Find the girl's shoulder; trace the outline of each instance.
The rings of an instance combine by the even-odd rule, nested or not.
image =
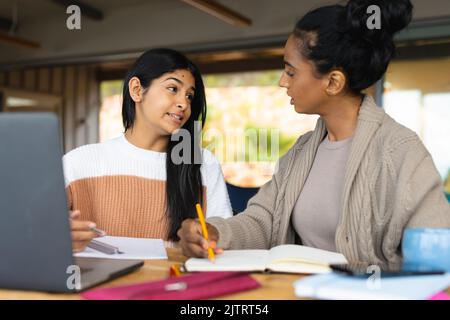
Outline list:
[[[79,162],[83,160],[87,160],[99,159],[112,152],[115,150],[115,146],[119,143],[120,138],[116,138],[105,141],[105,142],[89,144],[78,147],[70,151],[63,156],[63,161],[68,162],[74,161]]]
[[[100,143],[89,144],[78,147],[65,154],[62,159],[65,178],[67,184],[73,181],[84,178],[103,174],[106,168],[110,167],[109,162],[116,158],[120,152],[118,152],[116,146],[118,142],[117,138]]]
[[[208,181],[212,180],[214,181],[223,174],[221,164],[218,158],[210,151],[206,149],[202,149],[202,163],[201,168],[202,178],[206,180],[203,181]]]
[[[210,151],[208,149],[202,148],[202,164],[207,165],[219,165],[220,167],[220,163],[217,157]]]

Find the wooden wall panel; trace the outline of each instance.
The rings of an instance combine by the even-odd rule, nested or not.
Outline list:
[[[50,92],[50,70],[47,68],[40,68],[38,71],[38,85],[37,90],[41,92]]]
[[[52,94],[59,95],[63,97],[63,106],[59,113],[63,135],[63,139],[66,152],[85,144],[98,142],[99,136],[99,115],[100,103],[99,84],[97,78],[97,66],[72,65],[70,66],[64,66],[44,68],[33,68],[0,72],[0,86]]]
[[[65,135],[64,139],[66,151],[72,150],[75,146],[75,102],[74,104],[75,94],[74,89],[75,85],[76,69],[73,67],[67,67],[65,71],[65,85],[63,89],[64,103],[64,131]]]
[[[21,86],[21,80],[22,76],[21,75],[21,71],[10,71],[8,77],[8,81],[7,85],[10,87],[16,88],[20,88]]]
[[[34,91],[32,90],[36,90],[37,84],[36,74],[36,70],[34,69],[24,70],[24,86],[23,84],[24,89]]]
[[[101,103],[100,98],[100,93],[99,82],[97,76],[97,69],[92,67],[89,69],[88,82],[88,100],[87,107],[88,105],[87,124],[87,130],[88,128],[87,137],[87,141],[99,141],[99,123],[100,107]]]
[[[52,68],[51,73],[52,71],[51,80],[51,84],[50,91],[54,94],[62,94],[62,90],[64,85],[64,79],[63,68],[59,67],[54,67],[56,68]]]
[[[87,85],[88,87],[87,78],[87,68],[85,67],[78,68],[75,89],[75,146],[77,147],[85,144],[86,138],[86,115],[87,93]]]

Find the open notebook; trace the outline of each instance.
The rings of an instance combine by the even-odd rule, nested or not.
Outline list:
[[[188,259],[185,263],[185,268],[188,272],[201,271],[249,271],[295,273],[304,273],[308,274],[315,273],[327,273],[331,271],[329,267],[330,264],[344,264],[348,262],[343,255],[338,253],[313,248],[299,245],[281,245],[268,250],[226,250],[222,254],[216,255],[216,259],[213,263],[207,259],[195,258]]]

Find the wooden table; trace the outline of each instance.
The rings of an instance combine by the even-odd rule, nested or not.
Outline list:
[[[251,300],[266,299],[281,299],[285,300],[290,299],[296,299],[292,283],[300,278],[302,275],[274,274],[252,274],[252,276],[263,285],[257,289],[220,297],[220,299],[247,299]],[[181,253],[180,249],[172,248],[167,248],[168,260],[147,260],[144,265],[139,270],[99,286],[97,288],[103,287],[103,288],[121,285],[137,283],[165,279],[168,275],[168,270],[172,264],[181,264],[187,259]],[[9,299],[22,299],[55,300],[53,299],[76,300],[81,299],[80,295],[76,294],[54,294],[42,292],[21,291],[11,290],[0,290],[0,300]]]
[[[243,300],[288,300],[297,299],[294,293],[293,282],[304,276],[296,274],[267,274],[255,273],[251,275],[263,285],[257,289],[219,297],[218,299]],[[99,286],[104,288],[109,287],[165,279],[168,275],[168,270],[172,264],[177,264],[181,265],[186,259],[181,253],[180,249],[174,248],[167,248],[168,260],[147,260],[144,265],[139,270]],[[55,300],[53,299],[76,300],[81,299],[80,295],[76,294],[53,294],[41,292],[35,292],[8,290],[0,290],[0,300],[7,299],[24,299]],[[446,292],[450,295],[450,287]]]

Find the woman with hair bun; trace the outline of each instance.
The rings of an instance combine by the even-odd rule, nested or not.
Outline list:
[[[278,169],[271,180],[250,200],[244,212],[227,220],[214,217],[207,219],[210,241],[217,241],[217,249],[269,248],[282,244],[295,243],[341,253],[350,261],[358,261],[392,270],[399,269],[402,261],[401,242],[404,228],[417,227],[450,227],[450,207],[444,196],[441,180],[430,155],[416,134],[395,121],[377,106],[371,96],[361,93],[382,77],[395,53],[394,34],[407,26],[411,20],[413,7],[409,0],[350,0],[346,6],[336,5],[322,7],[308,13],[298,21],[285,46],[284,57],[285,69],[278,84],[286,90],[297,113],[321,115],[314,130],[301,136],[287,154],[279,160]],[[200,224],[188,218],[178,232],[184,253],[189,256],[206,256],[209,244],[202,238]],[[378,5],[381,28],[369,28],[368,20],[372,17],[368,6]]]

